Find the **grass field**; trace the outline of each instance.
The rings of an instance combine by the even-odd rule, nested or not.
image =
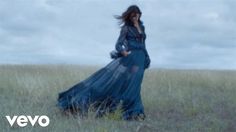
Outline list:
[[[101,67],[89,67],[74,65],[0,65],[0,100],[1,122],[0,127],[2,132],[9,131],[20,131],[24,132],[33,131],[54,131],[58,132],[63,131],[72,132],[76,131],[89,132],[109,132],[158,131],[163,132],[167,131],[194,132],[216,132],[220,131],[225,132],[231,132],[236,131],[236,71],[224,70],[219,71],[211,70],[176,70],[150,69],[145,72],[142,88],[142,99],[147,117],[145,121],[125,121],[109,118],[94,119],[92,112],[87,119],[81,119],[78,117],[68,116],[63,116],[55,105],[58,93],[66,89],[84,79],[90,75]],[[43,128],[39,126],[32,127],[28,126],[21,128],[15,125],[11,128],[5,117],[7,115],[47,115],[50,119],[50,123],[48,127]]]

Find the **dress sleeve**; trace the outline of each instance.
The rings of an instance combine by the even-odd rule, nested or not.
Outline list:
[[[119,37],[116,43],[115,47],[118,52],[121,52],[127,49],[124,48],[125,44],[124,44],[126,40],[126,37],[128,30],[127,26],[123,26],[121,29]]]

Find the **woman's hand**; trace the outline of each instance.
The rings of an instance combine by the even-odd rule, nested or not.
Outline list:
[[[150,67],[150,65],[151,61],[149,57],[146,57],[145,60],[144,68],[146,69]]]
[[[128,56],[129,52],[125,51],[123,51],[120,53],[124,56]]]

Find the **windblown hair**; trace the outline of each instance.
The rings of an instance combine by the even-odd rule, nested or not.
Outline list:
[[[134,18],[134,15],[138,13],[139,14],[140,14],[139,20],[138,20],[141,24],[142,22],[140,19],[142,13],[137,5],[132,5],[130,6],[129,6],[125,12],[123,12],[121,16],[118,15],[114,16],[115,18],[119,20],[119,25],[133,25],[132,18],[133,16]]]

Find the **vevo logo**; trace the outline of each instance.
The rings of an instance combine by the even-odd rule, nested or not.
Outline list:
[[[11,126],[14,126],[12,125],[16,122],[18,126],[23,127],[27,126],[29,121],[30,125],[31,123],[31,126],[33,126],[37,123],[36,122],[42,127],[45,127],[49,125],[50,121],[48,117],[45,115],[40,116],[38,115],[34,116],[34,118],[33,118],[30,116],[21,115],[19,116],[14,116],[11,118],[10,116],[6,116],[6,118]]]

